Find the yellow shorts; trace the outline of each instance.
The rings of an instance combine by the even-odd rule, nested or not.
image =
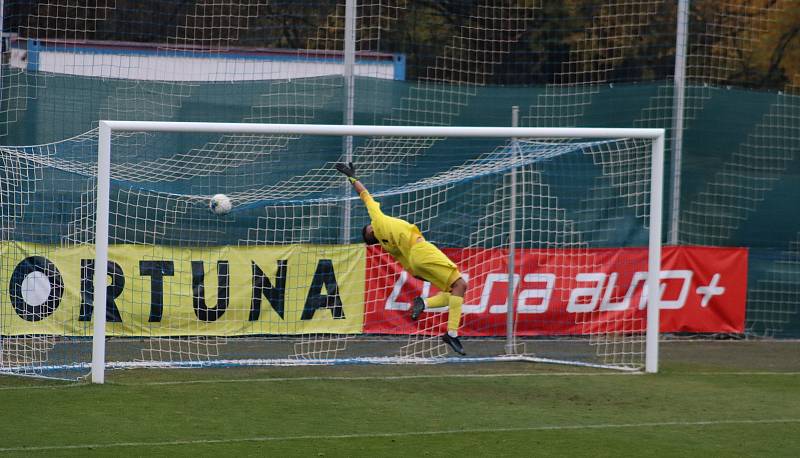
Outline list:
[[[414,275],[430,282],[442,291],[449,292],[452,284],[462,276],[457,267],[451,260],[434,245],[426,241],[420,241],[412,246],[409,257],[409,263]]]

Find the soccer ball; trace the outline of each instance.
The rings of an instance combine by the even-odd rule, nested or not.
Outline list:
[[[214,213],[218,215],[222,215],[226,214],[230,212],[232,208],[232,203],[229,197],[223,194],[216,194],[210,199],[209,204],[209,209]]]

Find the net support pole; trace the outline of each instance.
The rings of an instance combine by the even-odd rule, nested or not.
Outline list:
[[[650,226],[649,231],[648,256],[648,273],[646,282],[647,290],[647,312],[645,360],[645,372],[654,373],[658,372],[660,312],[660,294],[661,241],[662,231],[664,140],[663,133],[653,140],[651,166]]]
[[[510,193],[509,216],[508,259],[508,286],[506,316],[506,354],[514,354],[516,345],[514,333],[514,318],[515,306],[514,299],[515,283],[514,279],[515,273],[515,245],[517,193],[516,167],[512,167],[510,174]],[[512,106],[512,127],[519,127],[519,106]],[[518,152],[517,138],[512,138],[511,143],[511,147],[512,161],[516,161]]]
[[[356,25],[356,0],[346,0],[345,9],[344,50],[343,70],[345,93],[343,120],[344,125],[354,125],[354,80]],[[343,202],[341,244],[348,244],[350,240],[351,226],[351,201],[348,199]],[[348,135],[343,138],[344,160],[346,164],[353,160],[353,135]],[[346,195],[351,193],[349,181],[344,183],[347,188]]]
[[[101,121],[99,127],[98,157],[97,170],[97,189],[95,241],[95,253],[93,313],[93,328],[91,373],[92,383],[104,384],[105,354],[106,300],[107,292],[108,238],[109,216],[111,128],[105,122]]]
[[[681,170],[684,120],[686,63],[689,13],[689,0],[678,0],[677,25],[675,67],[674,82],[673,107],[673,116],[671,134],[672,153],[671,158],[671,178],[672,182],[671,193],[669,243],[673,245],[677,245],[679,238],[679,233]]]

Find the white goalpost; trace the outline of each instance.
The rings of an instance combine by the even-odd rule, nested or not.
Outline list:
[[[114,134],[152,132],[208,133],[234,135],[278,136],[300,137],[304,136],[367,137],[387,137],[400,138],[407,142],[417,139],[454,138],[468,138],[550,140],[557,139],[552,145],[570,145],[569,140],[578,139],[641,140],[649,145],[649,187],[647,243],[647,273],[640,303],[648,303],[646,312],[644,368],[647,372],[656,372],[658,366],[659,280],[661,249],[661,231],[664,129],[551,128],[449,127],[263,124],[117,121],[100,121],[97,170],[97,202],[95,258],[97,265],[105,265],[109,259],[109,212],[110,186],[114,173],[111,165],[113,155],[112,138]],[[106,364],[105,350],[106,338],[106,315],[98,312],[94,317],[94,325],[91,373],[93,383],[103,383]],[[102,304],[107,302],[106,288],[95,288],[95,303]],[[94,285],[107,283],[107,273],[95,268]],[[517,192],[516,175],[517,165],[511,164],[512,192]],[[637,333],[636,329],[620,330],[614,329],[609,333],[615,335],[627,332]],[[510,272],[508,279],[515,277],[512,250]],[[515,281],[507,281],[509,293],[513,295]],[[555,359],[529,357],[533,360],[559,361]],[[508,325],[512,326],[514,313],[508,315]],[[527,356],[516,355],[523,359]]]
[[[659,129],[460,127],[101,121],[98,129],[61,142],[30,147],[4,147],[2,203],[3,257],[0,282],[10,287],[0,315],[0,373],[67,379],[90,378],[103,384],[107,369],[348,364],[418,364],[520,361],[567,364],[631,371],[657,372],[658,358],[664,130]],[[427,308],[416,322],[410,319],[409,307],[415,296],[433,297],[438,288],[409,271],[379,247],[362,243],[361,228],[371,221],[364,206],[333,166],[351,157],[358,177],[386,214],[416,224],[426,238],[454,261],[467,284],[458,331],[468,355],[455,355],[443,341],[450,311],[446,308]],[[342,153],[342,138],[352,138],[352,152]],[[209,208],[218,194],[225,194],[223,206]]]

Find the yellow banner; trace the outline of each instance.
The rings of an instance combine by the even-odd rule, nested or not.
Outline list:
[[[109,248],[107,319],[107,334],[115,336],[170,336],[203,335],[228,336],[261,334],[362,333],[364,310],[365,256],[363,245],[302,245],[247,247],[211,247],[195,248],[160,246],[116,245]],[[0,272],[0,331],[3,335],[52,334],[75,336],[92,335],[92,317],[103,307],[94,308],[94,246],[62,247],[5,241],[0,246],[3,262]]]

